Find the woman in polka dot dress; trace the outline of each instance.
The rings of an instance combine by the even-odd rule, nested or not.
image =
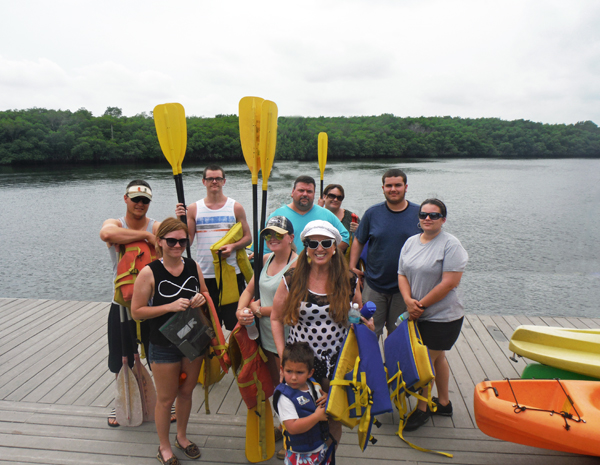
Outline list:
[[[309,343],[315,355],[314,378],[328,393],[330,380],[334,374],[334,369],[345,337],[349,327],[348,312],[352,301],[361,305],[361,297],[356,275],[349,271],[346,261],[337,248],[342,239],[336,228],[326,221],[316,220],[307,224],[301,235],[305,248],[299,255],[296,268],[285,273],[275,295],[271,317],[272,332],[280,358],[286,343],[284,339],[284,325],[290,325],[290,331],[287,343],[300,341]],[[341,436],[341,423],[330,421],[330,431],[338,443]],[[363,317],[363,323],[374,329],[372,320],[367,321]]]

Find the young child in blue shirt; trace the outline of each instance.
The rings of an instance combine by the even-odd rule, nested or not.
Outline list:
[[[286,454],[284,463],[291,465],[303,464],[314,465],[323,465],[332,463],[334,445],[326,446],[326,441],[329,437],[327,417],[325,410],[327,398],[320,385],[309,379],[314,374],[314,353],[307,342],[297,342],[286,346],[282,355],[282,367],[284,382],[277,387],[273,399],[275,409],[284,428]]]

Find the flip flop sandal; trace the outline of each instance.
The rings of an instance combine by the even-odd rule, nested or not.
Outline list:
[[[282,460],[284,460],[286,456],[286,449],[283,448],[277,452],[277,459]]]
[[[118,427],[120,426],[116,419],[116,410],[114,407],[108,416],[107,421],[109,427]]]
[[[197,459],[201,457],[201,452],[199,448],[195,443],[192,442],[185,448],[179,443],[177,435],[176,437],[175,446],[183,451],[186,456],[191,459]]]
[[[274,432],[275,442],[277,442],[283,439],[283,434],[281,430],[277,427],[274,427]]]
[[[175,423],[177,421],[176,408],[174,404],[171,409],[171,417],[170,421],[171,423]]]
[[[169,459],[165,461],[160,450],[160,445],[158,448],[157,459],[161,464],[166,465],[180,465],[178,458],[174,455]]]

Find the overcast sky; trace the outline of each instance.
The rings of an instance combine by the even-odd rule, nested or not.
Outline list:
[[[589,119],[600,125],[600,0],[343,0],[337,1],[189,0],[69,0],[4,0],[0,9],[0,110],[37,107],[75,110],[84,107],[98,117],[109,106],[120,107],[127,116],[150,111],[159,103],[180,102],[188,115],[212,117],[217,114],[238,114],[238,100],[247,94],[275,101],[281,116],[342,116],[392,114],[399,116],[422,116],[499,117],[506,120],[525,119],[547,123],[572,123]]]

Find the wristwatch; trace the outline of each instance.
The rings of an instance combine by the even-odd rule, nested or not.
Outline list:
[[[262,318],[261,307],[259,307],[254,314],[256,314],[254,315],[259,317],[257,318]]]

